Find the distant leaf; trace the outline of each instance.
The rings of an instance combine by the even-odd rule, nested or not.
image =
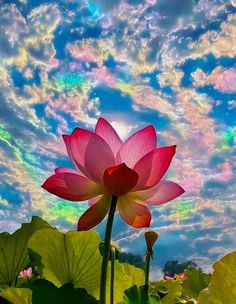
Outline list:
[[[69,282],[73,284],[74,288],[84,288],[91,295],[97,299],[99,298],[100,275],[102,259],[99,250],[100,238],[98,233],[92,230],[80,232],[74,231],[70,231],[65,234],[58,232],[60,231],[49,229],[43,229],[34,234],[34,236],[30,239],[29,246],[33,262],[41,268],[41,273],[42,277],[52,282],[55,286],[60,287]],[[135,280],[125,273],[122,264],[115,262],[115,289],[114,291],[115,303],[122,301],[123,298],[124,290],[130,287]],[[107,290],[107,301],[109,304],[109,283],[108,283]],[[108,273],[108,282],[110,282],[110,264],[109,262]],[[131,272],[136,273],[134,265]],[[140,273],[138,279],[140,282]]]
[[[38,230],[43,227],[50,227],[49,224],[38,217],[32,217],[32,221],[29,223],[22,224],[22,227],[16,231],[12,234],[6,233],[5,232],[0,234],[0,284],[8,284],[10,287],[18,276],[21,270],[23,270],[27,265],[30,262],[27,249],[27,245],[28,241],[33,234]]]
[[[124,300],[125,304],[162,304],[160,297],[156,295],[149,295],[147,296],[146,292],[145,285],[141,286],[137,286],[135,285],[125,291]]]
[[[171,304],[176,302],[182,298],[182,289],[183,291],[182,283],[181,281],[172,279],[173,280],[162,280],[156,283],[152,283],[151,286],[151,291],[161,295],[163,304]]]
[[[155,295],[149,295],[149,300],[148,304],[163,304],[163,303],[160,298],[159,296]]]
[[[200,304],[231,304],[236,303],[236,251],[225,256],[220,260],[213,265],[214,272],[211,279],[211,282],[208,287],[200,292],[198,299]]]
[[[32,292],[30,289],[26,288],[13,288],[11,287],[4,290],[0,293],[0,297],[1,297],[5,299],[10,303],[15,304],[32,304]],[[2,303],[1,299],[0,298],[0,303]]]
[[[88,294],[85,289],[74,289],[71,283],[66,284],[58,288],[50,282],[45,280],[41,280],[31,281],[28,282],[24,285],[32,290],[33,294],[32,299],[32,304],[47,304],[51,303],[62,304],[79,304],[77,303],[86,304],[98,304],[98,301]]]
[[[204,289],[208,286],[211,279],[211,275],[210,274],[206,274],[196,269],[193,269],[185,271],[185,273],[187,276],[187,280],[183,282],[183,293],[184,295],[188,295],[190,297],[196,298],[200,292],[200,291]]]

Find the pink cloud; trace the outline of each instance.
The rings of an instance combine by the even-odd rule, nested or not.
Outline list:
[[[211,74],[205,74],[201,69],[197,69],[192,75],[194,82],[195,85],[200,87],[208,85],[213,85],[215,89],[225,93],[235,93],[236,91],[236,68],[225,69],[220,66],[213,70]]]
[[[70,44],[72,45],[68,45],[67,47],[73,57],[77,59],[82,61],[97,62],[98,58],[100,57],[98,51],[95,50],[91,45],[87,44],[81,44],[80,46]]]
[[[100,67],[102,68],[93,68],[91,77],[94,79],[95,83],[99,84],[103,84],[108,86],[110,87],[114,87],[116,86],[116,82],[117,80],[115,76],[108,71],[105,67]]]
[[[218,166],[218,172],[213,176],[214,180],[222,182],[227,182],[231,180],[233,176],[233,169],[231,164],[229,164],[231,163],[227,161]]]
[[[232,68],[227,70],[217,69],[213,72],[210,78],[211,78],[211,82],[214,84],[215,88],[223,92],[230,93],[236,93],[236,69],[234,68]]]

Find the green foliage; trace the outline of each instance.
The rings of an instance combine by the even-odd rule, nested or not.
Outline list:
[[[166,280],[162,280],[158,282],[151,283],[150,288],[151,293],[158,294],[161,298],[163,304],[182,304],[180,303],[189,304],[194,304],[198,302],[193,298],[193,294],[196,288],[195,294],[199,295],[198,294],[201,290],[207,286],[210,279],[210,275],[205,274],[197,270],[193,269],[185,272],[188,276],[186,281],[182,282],[179,276],[175,279]]]
[[[67,283],[72,283],[75,288],[85,288],[89,294],[92,294],[98,297],[98,289],[100,277],[101,260],[102,258],[98,249],[100,241],[99,236],[95,231],[86,231],[84,232],[70,231],[64,234],[56,230],[46,229],[42,229],[33,235],[29,242],[29,247],[32,259],[41,271],[41,276],[54,284],[55,286],[60,287]]]
[[[27,244],[29,239],[35,232],[43,227],[50,227],[49,224],[38,217],[32,217],[32,222],[21,225],[23,226],[12,234],[7,233],[5,232],[0,234],[0,284],[7,284],[8,286],[12,286],[16,280],[21,270],[22,270],[28,265],[30,261],[27,249]]]
[[[180,280],[176,280],[173,279],[169,280],[162,280],[156,283],[152,283],[151,286],[151,292],[156,294],[160,295],[163,304],[171,304],[176,302],[181,299],[183,290],[182,283]]]
[[[33,217],[30,223],[25,224],[13,234],[5,233],[0,233],[0,304],[7,304],[94,304],[98,303],[102,257],[99,251],[100,237],[95,231],[88,231],[84,232],[70,231],[64,234],[55,229],[38,217]],[[199,269],[191,269],[198,266],[190,261],[180,264],[176,261],[171,261],[165,265],[165,270],[170,274],[182,272],[184,267],[187,280],[181,281],[182,277],[177,275],[175,279],[166,280],[150,283],[149,294],[145,285],[145,275],[143,270],[128,263],[115,262],[115,288],[114,293],[115,299],[114,304],[236,304],[236,252],[232,252],[213,265],[214,271],[212,276],[204,273]],[[18,278],[20,271],[30,266],[37,266],[38,275],[34,274],[30,279]],[[109,295],[110,267],[110,261],[108,267],[107,303],[110,303]],[[128,253],[127,256],[134,260],[136,256]]]
[[[134,266],[127,263],[121,263],[122,267],[126,275],[130,278],[131,282],[131,286],[136,285],[140,286],[145,284],[145,274],[143,270],[139,268]]]
[[[225,256],[220,260],[213,265],[214,272],[211,279],[211,282],[207,288],[201,292],[198,298],[200,304],[231,304],[236,303],[236,251]]]
[[[27,283],[23,285],[33,291],[32,304],[54,304],[52,303],[61,304],[77,304],[81,303],[88,304],[98,304],[98,301],[88,294],[85,289],[74,289],[72,284],[68,283],[58,288],[50,282],[45,280],[39,279],[41,280],[31,281],[27,282]]]
[[[145,269],[145,264],[144,260],[140,255],[136,255],[129,252],[121,252],[118,259],[119,261],[124,263],[128,263],[137,267],[142,268],[140,269]]]
[[[177,274],[184,272],[185,270],[194,269],[198,269],[200,272],[201,270],[196,263],[192,261],[188,261],[186,262],[180,263],[176,260],[174,261],[169,261],[165,263],[163,270],[162,270],[165,276],[169,276],[173,277]]]
[[[115,299],[115,303],[119,302],[123,299],[124,291],[134,285],[140,285],[144,284],[145,280],[145,275],[143,270],[136,267],[132,265],[128,265],[127,263],[119,263],[117,260],[115,263],[115,274],[114,287]],[[107,289],[107,303],[109,303],[110,299],[109,291],[110,287],[110,264],[109,262],[108,268]]]
[[[42,277],[52,282],[55,286],[59,287],[67,283],[72,283],[74,288],[82,288],[86,289],[88,293],[98,299],[99,295],[100,277],[102,258],[99,251],[100,238],[98,234],[94,231],[76,232],[78,231],[70,231],[65,234],[58,232],[60,231],[49,229],[42,229],[35,233],[30,240],[29,245],[32,260],[37,265]],[[114,294],[116,303],[122,300],[124,291],[125,290],[137,282],[143,284],[145,276],[143,270],[138,270],[133,266],[123,265],[115,261],[115,289]],[[110,264],[109,262],[108,273],[108,282],[110,282]],[[107,299],[109,303],[109,283],[107,289]]]
[[[137,286],[135,285],[125,291],[124,300],[125,304],[162,304],[160,297],[156,295],[147,295],[147,288],[145,285],[141,286]]]
[[[7,288],[0,293],[0,295],[5,301],[0,299],[0,303],[7,304],[7,303],[20,304],[32,304],[32,292],[30,289],[26,288],[17,288],[9,287],[11,288]]]
[[[203,273],[203,272],[196,269],[192,269],[190,270],[185,271],[185,273],[187,276],[187,280],[183,282],[183,293],[184,295],[188,295],[190,297],[197,297],[200,292],[201,291],[207,287],[210,281],[212,275]]]

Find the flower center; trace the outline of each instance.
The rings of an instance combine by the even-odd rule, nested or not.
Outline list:
[[[127,167],[125,163],[121,163],[121,164],[111,167],[107,168],[104,173],[103,178],[105,187],[113,194],[119,197],[124,195],[132,190],[136,185],[138,181],[139,177],[139,175],[133,170],[128,167]]]

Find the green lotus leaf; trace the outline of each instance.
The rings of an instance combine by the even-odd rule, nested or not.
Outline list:
[[[124,300],[125,304],[162,304],[160,297],[156,295],[147,295],[146,289],[146,285],[140,286],[135,285],[130,288],[126,290],[124,296]]]
[[[98,233],[92,230],[83,232],[69,231],[65,234],[58,232],[60,231],[49,229],[42,229],[33,235],[29,242],[29,250],[33,261],[41,272],[41,277],[52,282],[55,286],[60,287],[67,283],[72,283],[74,288],[84,288],[91,295],[97,299],[99,298],[100,275],[102,260],[99,250],[100,238]],[[124,291],[132,286],[133,279],[125,273],[122,264],[116,261],[115,264],[115,272],[114,293],[115,303],[122,302]],[[108,268],[107,302],[109,303],[109,298],[110,266],[110,262]],[[132,270],[135,274],[135,269]]]
[[[230,304],[236,303],[236,251],[225,256],[220,260],[213,265],[214,271],[211,280],[211,282],[207,288],[201,291],[198,298],[200,304]]]
[[[151,286],[150,290],[154,293],[154,292],[160,295],[161,295],[162,301],[163,304],[172,304],[176,302],[181,299],[182,295],[182,289],[183,291],[182,283],[181,281],[172,279],[173,280],[162,280],[156,283],[152,283]]]
[[[30,281],[24,284],[27,288],[31,289],[33,293],[32,296],[32,304],[47,304],[51,303],[62,304],[76,304],[80,303],[87,304],[98,304],[98,301],[91,296],[87,294],[86,290],[82,289],[74,289],[72,284],[68,283],[58,288],[50,282],[45,280],[40,279],[35,281]]]
[[[0,284],[7,284],[8,286],[12,286],[19,275],[20,271],[24,269],[30,261],[27,249],[27,244],[29,239],[35,232],[43,227],[50,227],[49,224],[38,217],[32,217],[31,222],[22,224],[21,228],[11,234],[5,232],[0,234]]]
[[[134,285],[143,285],[145,281],[145,274],[143,270],[127,263],[119,263],[117,260],[115,263],[115,276],[114,280],[115,298],[115,303],[119,302],[123,299],[124,291]],[[108,266],[107,287],[107,301],[109,304],[109,300],[110,296],[109,294],[110,282],[110,262]]]
[[[46,229],[42,229],[33,235],[28,244],[31,256],[36,265],[43,266],[41,273],[42,277],[52,282],[55,286],[60,287],[67,283],[72,283],[75,288],[85,288],[89,294],[95,294],[99,285],[101,262],[102,258],[99,252],[98,247],[100,242],[99,235],[94,231],[76,232],[78,231],[69,231],[65,234],[62,233],[56,230]]]
[[[183,282],[183,294],[188,296],[191,297],[196,298],[200,292],[200,291],[204,289],[208,286],[211,279],[211,275],[210,274],[206,274],[196,269],[193,269],[185,271],[185,273],[187,276],[187,280]]]
[[[4,303],[21,304],[32,304],[32,292],[30,289],[26,288],[15,288],[11,287],[5,289],[0,293],[0,297],[1,297],[8,301],[6,301],[2,302],[0,298],[0,303]]]
[[[143,269],[139,268],[127,263],[121,263],[122,266],[125,273],[130,277],[131,281],[131,286],[136,285],[140,286],[145,284],[145,273]]]

